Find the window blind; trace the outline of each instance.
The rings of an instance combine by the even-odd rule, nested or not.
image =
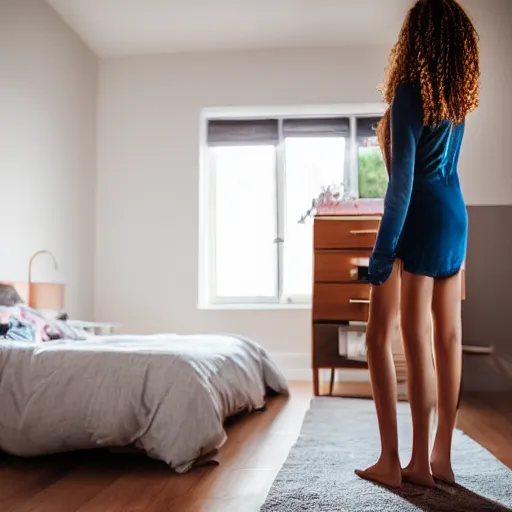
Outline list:
[[[274,119],[254,119],[250,120],[208,120],[207,141],[208,145],[215,146],[238,145],[277,145],[279,140],[278,129],[278,121]]]
[[[372,137],[376,137],[376,129],[378,124],[381,119],[380,117],[358,117],[356,120],[356,135],[358,139]]]
[[[283,122],[283,133],[284,137],[332,136],[347,137],[350,135],[350,120],[347,118],[304,118],[300,119],[285,119]]]

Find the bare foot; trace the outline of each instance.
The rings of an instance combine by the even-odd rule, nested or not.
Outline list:
[[[425,469],[419,469],[409,464],[406,468],[403,468],[401,472],[403,481],[424,487],[435,488],[436,486],[434,479],[428,467]]]
[[[389,462],[380,459],[375,465],[363,470],[355,470],[356,475],[363,479],[367,480],[392,488],[397,488],[401,486],[402,482],[402,476],[399,461]]]
[[[437,460],[431,459],[431,469],[433,477],[438,480],[447,484],[451,485],[455,485],[455,477],[450,462],[439,459]]]

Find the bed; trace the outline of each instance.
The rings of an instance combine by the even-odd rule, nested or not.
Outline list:
[[[178,473],[185,473],[198,463],[210,459],[226,440],[225,419],[242,411],[252,411],[264,409],[267,390],[287,394],[288,388],[285,379],[268,354],[260,345],[243,337],[231,335],[191,335],[163,334],[142,336],[138,335],[94,336],[76,340],[65,339],[34,343],[21,340],[0,339],[0,450],[18,456],[29,457],[68,451],[99,448],[132,447],[166,463]]]

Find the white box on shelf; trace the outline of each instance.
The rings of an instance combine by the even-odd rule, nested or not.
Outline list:
[[[345,357],[350,360],[359,361],[366,361],[366,323],[360,322],[352,322],[347,325],[339,326],[338,333],[339,355]]]

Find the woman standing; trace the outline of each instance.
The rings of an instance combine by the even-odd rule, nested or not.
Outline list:
[[[457,168],[466,115],[478,107],[480,70],[477,33],[468,15],[455,0],[419,0],[408,13],[397,42],[391,52],[383,90],[384,98],[390,106],[379,127],[378,134],[390,175],[383,216],[370,263],[369,273],[372,290],[367,337],[368,361],[381,438],[381,454],[377,464],[365,470],[355,471],[360,477],[394,487],[401,485],[403,480],[426,486],[434,486],[435,478],[451,483],[454,479],[451,463],[451,445],[458,404],[461,376],[461,269],[465,257],[467,238],[467,213],[460,187]],[[408,373],[409,396],[413,427],[413,444],[411,462],[402,471],[399,458],[396,410],[396,380],[391,344],[399,309]],[[437,403],[438,425],[432,452],[429,437]],[[434,355],[432,349],[432,319],[434,330]]]

